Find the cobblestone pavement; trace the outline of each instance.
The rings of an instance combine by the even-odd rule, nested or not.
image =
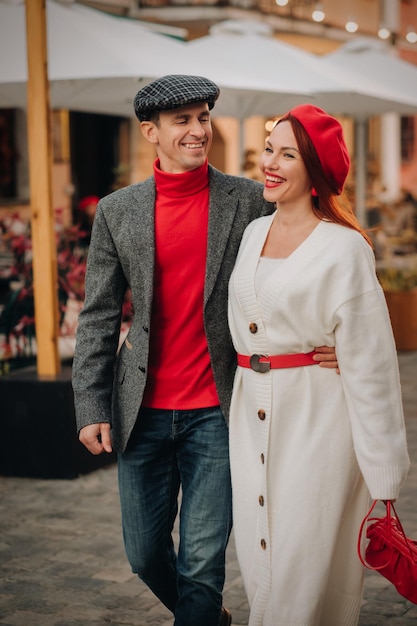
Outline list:
[[[125,558],[122,540],[117,486],[116,467],[111,465],[73,480],[47,480],[0,477],[0,626],[172,626],[170,614],[130,571]],[[397,507],[408,535],[417,538],[417,352],[399,354],[404,403],[412,467]],[[384,578],[375,572],[367,572],[365,593],[359,626],[417,626],[417,607],[403,599]],[[247,625],[248,611],[236,558],[232,536],[228,551],[224,604],[232,610],[234,626]]]

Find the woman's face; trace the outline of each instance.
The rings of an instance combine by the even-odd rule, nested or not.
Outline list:
[[[268,201],[275,203],[288,203],[297,202],[311,196],[311,183],[299,151],[290,121],[284,121],[277,124],[266,141],[265,148],[260,157],[260,168],[265,177],[264,190],[264,198]]]

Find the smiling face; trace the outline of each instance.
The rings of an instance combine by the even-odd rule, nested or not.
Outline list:
[[[141,122],[141,130],[145,137],[155,145],[160,164],[161,170],[171,173],[181,173],[193,170],[201,166],[206,160],[212,141],[212,130],[208,103],[195,103],[173,110],[160,112],[158,122],[149,121]]]
[[[284,121],[277,124],[266,141],[265,148],[260,158],[259,166],[265,177],[264,198],[273,203],[289,203],[307,199],[310,203],[311,193],[311,183],[305,166],[300,154],[295,136],[290,121]]]

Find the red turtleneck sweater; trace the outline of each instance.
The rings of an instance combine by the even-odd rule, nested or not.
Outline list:
[[[218,405],[219,401],[214,383],[203,322],[203,303],[207,247],[209,192],[207,162],[196,170],[179,174],[166,173],[159,169],[159,160],[154,162],[154,174],[156,186],[155,223],[155,240],[156,248],[153,304],[150,335],[150,352],[147,383],[142,406],[164,409],[195,409]]]

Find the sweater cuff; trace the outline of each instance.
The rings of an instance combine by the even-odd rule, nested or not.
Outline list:
[[[363,468],[364,477],[372,499],[377,500],[397,499],[401,488],[406,478],[409,468],[409,463],[404,466],[373,468]]]

